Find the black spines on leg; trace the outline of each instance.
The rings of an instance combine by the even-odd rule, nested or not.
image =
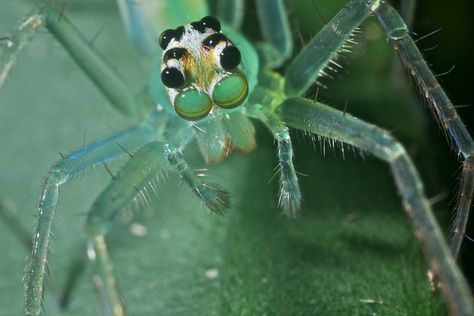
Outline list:
[[[221,188],[219,185],[211,184],[203,184],[199,189],[198,195],[200,196],[204,206],[213,212],[220,215],[224,214],[225,209],[230,208],[230,200],[229,193]]]

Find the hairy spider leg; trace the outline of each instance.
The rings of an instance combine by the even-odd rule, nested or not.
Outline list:
[[[278,170],[280,174],[280,182],[279,205],[284,211],[287,216],[294,217],[301,206],[302,197],[295,169],[293,163],[293,152],[291,140],[287,127],[282,123],[274,112],[276,103],[274,101],[283,98],[283,94],[273,95],[270,100],[258,99],[260,94],[264,96],[271,91],[283,91],[283,82],[280,77],[275,74],[264,73],[259,76],[260,83],[250,98],[250,103],[254,103],[254,107],[248,107],[248,115],[261,121],[270,131],[277,142],[278,150]],[[257,45],[260,57],[261,67],[265,67],[275,68],[281,66],[284,62],[290,58],[293,51],[293,38],[289,26],[286,10],[282,1],[266,0],[256,2],[257,9],[262,35],[266,41]]]
[[[19,22],[17,27],[8,36],[0,37],[0,88],[3,86],[9,73],[17,61],[18,57],[25,47],[31,42],[38,31],[44,24],[45,18],[43,14],[36,11],[26,16]]]
[[[32,247],[33,243],[30,233],[26,227],[21,223],[16,215],[12,210],[13,208],[4,201],[0,200],[0,220],[6,224],[5,226],[11,231],[13,235],[24,247],[26,251],[30,252]],[[59,304],[61,308],[67,307],[71,295],[74,290],[78,280],[84,271],[86,264],[84,254],[78,255],[72,257],[72,266],[69,272],[61,292],[58,294]]]
[[[462,241],[464,237],[465,233],[474,191],[474,141],[462,121],[452,103],[440,85],[425,61],[415,43],[411,37],[407,26],[396,10],[388,4],[382,1],[380,5],[373,11],[376,15],[402,61],[420,86],[424,97],[432,108],[433,111],[444,132],[450,137],[459,155],[464,159],[461,180],[459,197],[455,213],[455,218],[452,228],[451,250],[456,258],[458,256]]]
[[[166,159],[173,169],[178,172],[184,182],[195,194],[208,209],[218,214],[222,214],[225,209],[229,207],[229,196],[227,192],[222,190],[216,185],[209,184],[202,181],[194,173],[184,159],[180,150],[171,144],[166,144],[164,148],[164,152]]]
[[[150,111],[152,102],[145,102],[147,95],[132,92],[115,70],[110,66],[98,52],[91,47],[90,43],[62,13],[43,5],[41,9],[37,10],[23,18],[18,27],[14,30],[10,36],[0,39],[0,88],[14,65],[20,53],[31,41],[41,26],[44,26],[66,50],[75,61],[78,66],[83,70],[110,102],[113,108],[126,115],[142,115]]]
[[[108,253],[105,237],[113,220],[118,214],[121,209],[128,203],[147,185],[164,171],[168,165],[163,152],[164,143],[160,142],[151,142],[143,147],[133,155],[121,169],[107,187],[100,195],[93,204],[88,214],[86,225],[86,230],[88,238],[88,258],[93,262],[93,271],[94,275],[93,280],[98,293],[99,302],[104,315],[125,316],[125,310],[119,293],[116,279],[113,275],[112,270],[112,265]]]
[[[386,131],[328,106],[307,99],[294,97],[287,99],[281,106],[281,118],[291,127],[352,145],[370,153],[389,164],[399,192],[402,198],[405,210],[414,228],[416,236],[420,242],[432,270],[441,282],[441,290],[452,315],[474,315],[474,309],[471,292],[454,259],[444,238],[441,230],[434,217],[429,203],[425,196],[422,182],[415,167],[403,146]]]
[[[286,10],[282,1],[280,0],[261,0],[256,2],[257,9],[262,35],[266,42],[256,45],[260,51],[261,63],[267,67],[274,68],[281,66],[291,55],[293,50],[293,40],[289,26]]]
[[[160,136],[161,131],[159,127],[164,125],[165,116],[158,113],[137,127],[130,128],[103,139],[90,144],[68,155],[51,167],[43,183],[37,211],[37,219],[34,231],[32,253],[26,270],[25,301],[25,314],[30,315],[36,315],[40,314],[44,293],[44,283],[49,245],[51,240],[51,230],[59,195],[59,187],[70,180],[75,175],[93,167],[132,153],[140,146]]]
[[[354,0],[349,3],[309,42],[289,65],[285,74],[285,92],[287,96],[297,96],[303,94],[316,79],[324,73],[324,69],[329,65],[339,52],[344,50],[344,44],[359,25],[373,12],[378,16],[389,37],[396,41],[401,41],[404,46],[400,43],[394,46],[408,56],[402,58],[406,63],[410,63],[409,67],[432,103],[440,104],[437,110],[443,123],[466,158],[464,165],[458,214],[454,230],[463,237],[474,186],[474,170],[470,153],[473,147],[471,138],[451,104],[422,58],[412,39],[408,35],[407,27],[393,8],[383,1],[375,0],[371,1],[359,0]],[[430,230],[422,229],[417,236],[422,242],[424,250],[429,256],[434,272],[445,274],[442,278],[448,288],[444,290],[445,298],[450,305],[452,310],[456,310],[455,304],[457,295],[463,295],[462,299],[467,305],[466,309],[472,312],[472,299],[464,281],[458,269],[455,265],[439,263],[447,260],[448,253],[441,251],[437,251],[435,243],[442,239],[435,233],[431,234]],[[452,254],[457,255],[460,242],[454,237],[452,244]],[[415,216],[423,216],[424,208],[418,206]],[[393,168],[398,177],[407,173],[395,170],[396,162]],[[314,129],[319,120],[307,123]],[[284,122],[289,123],[286,119],[290,116],[285,116]],[[400,185],[405,182],[397,179]],[[407,159],[403,152],[403,160]],[[460,285],[455,280],[461,280]],[[409,191],[401,192],[406,195]],[[429,242],[423,242],[425,238]],[[416,50],[417,55],[413,56]]]
[[[266,91],[263,87],[259,86],[257,90],[250,100],[254,105],[247,110],[247,115],[259,120],[269,129],[277,143],[278,149],[278,159],[279,163],[277,167],[280,174],[280,182],[279,205],[284,211],[287,216],[294,217],[297,215],[297,211],[301,208],[302,197],[299,186],[298,180],[293,163],[293,150],[288,128],[281,120],[278,115],[274,113],[271,104],[266,103],[265,98],[258,100],[259,94],[264,95]],[[277,78],[275,74],[272,75],[275,77],[268,77],[266,81],[268,80],[272,81]],[[276,98],[273,100],[281,100],[281,98]]]
[[[459,198],[456,208],[456,215],[452,230],[451,249],[454,256],[458,256],[461,243],[464,237],[474,190],[474,141],[458,115],[453,105],[429,68],[409,33],[408,27],[398,13],[387,2],[380,0],[354,0],[349,3],[311,40],[289,66],[286,72],[286,93],[291,96],[301,95],[314,81],[317,77],[324,73],[325,69],[343,48],[344,43],[352,33],[371,13],[375,13],[395,49],[403,62],[422,89],[422,94],[433,108],[437,118],[445,132],[450,136],[459,153],[464,159]]]
[[[343,8],[308,42],[291,62],[286,69],[285,74],[285,93],[289,96],[302,96],[310,86],[315,82],[317,78],[324,74],[324,70],[338,55],[338,53],[344,51],[344,45],[356,29],[372,12],[368,3],[376,2],[379,0],[372,0],[368,1],[362,0],[353,0]]]
[[[240,30],[244,15],[244,0],[222,0],[218,1],[217,14],[225,24],[231,27],[236,31]]]
[[[182,156],[180,149],[171,143],[153,142],[146,145],[135,154],[121,169],[111,182],[94,203],[89,213],[86,228],[89,242],[88,251],[88,258],[94,262],[94,282],[99,294],[99,300],[104,315],[111,315],[118,316],[125,315],[125,311],[109,257],[105,237],[113,220],[124,207],[143,192],[150,183],[166,170],[174,170],[179,174],[183,181],[208,209],[218,214],[222,214],[229,205],[229,198],[228,193],[222,190],[216,185],[206,183],[196,176]],[[193,138],[186,135],[187,139],[180,139],[182,148]],[[188,131],[187,127],[181,131]]]
[[[280,182],[279,205],[287,216],[292,217],[296,216],[297,212],[301,207],[302,198],[296,173],[293,163],[293,150],[288,130],[274,112],[276,104],[284,97],[281,93],[274,93],[274,91],[282,91],[283,85],[281,78],[274,73],[264,73],[259,74],[259,83],[251,94],[248,103],[245,107],[245,114],[262,122],[270,131],[277,142],[278,152],[278,163],[277,170],[280,175]],[[281,0],[263,0],[256,2],[260,26],[265,42],[257,44],[257,48],[260,59],[260,68],[281,66],[291,55],[293,48],[293,41],[284,5]],[[228,5],[227,12],[233,8],[233,1],[223,2]],[[234,17],[229,19],[233,21]]]

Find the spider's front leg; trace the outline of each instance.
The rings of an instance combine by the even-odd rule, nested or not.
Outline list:
[[[381,1],[380,5],[375,8],[374,12],[399,55],[403,63],[421,87],[423,96],[427,100],[440,124],[447,136],[451,138],[452,144],[456,149],[461,157],[464,158],[459,198],[456,208],[456,215],[452,230],[451,249],[455,257],[458,256],[462,241],[464,237],[470,209],[472,203],[474,192],[474,141],[463,123],[451,101],[446,94],[431,71],[415,43],[411,37],[407,26],[397,11],[387,3]]]
[[[151,111],[153,102],[149,102],[149,96],[142,93],[136,94],[98,52],[91,46],[89,41],[78,30],[64,14],[63,8],[54,8],[51,4],[41,3],[40,8],[23,18],[17,27],[8,36],[0,36],[0,89],[15,64],[20,54],[28,45],[42,27],[46,28],[63,47],[77,64],[110,102],[113,108],[126,115],[142,115]]]
[[[388,132],[325,105],[302,98],[289,98],[281,106],[281,118],[288,126],[326,137],[330,139],[340,141],[364,150],[389,163],[397,186],[403,200],[404,206],[414,228],[415,233],[429,262],[431,269],[439,279],[441,283],[441,288],[452,315],[474,315],[474,307],[471,293],[465,280],[455,262],[445,241],[441,230],[434,217],[429,203],[423,191],[423,186],[415,167],[402,145],[393,138]]]
[[[396,10],[383,0],[352,0],[307,44],[287,68],[285,78],[286,78],[285,91],[288,96],[300,96],[313,84],[317,77],[323,74],[326,67],[333,63],[339,52],[344,51],[344,44],[355,30],[371,14],[375,14],[404,64],[421,87],[422,93],[429,103],[446,134],[464,159],[458,206],[456,208],[456,219],[453,226],[453,234],[451,242],[451,250],[454,256],[457,257],[464,236],[474,192],[474,141],[458,115],[456,110],[444,91],[439,84],[410,35],[408,27]]]
[[[168,165],[163,154],[163,150],[164,144],[160,142],[152,142],[141,148],[121,169],[108,186],[101,194],[94,203],[88,215],[86,226],[86,230],[88,238],[88,258],[92,261],[94,269],[94,283],[98,293],[99,300],[103,315],[121,316],[125,315],[125,310],[118,289],[116,280],[112,272],[112,266],[105,241],[105,237],[113,220],[122,208],[140,193],[149,183],[163,172]]]
[[[161,142],[153,142],[146,145],[135,154],[121,169],[111,182],[94,203],[88,215],[87,225],[88,245],[88,256],[94,266],[94,283],[98,292],[99,302],[104,315],[119,316],[125,315],[125,309],[120,296],[116,279],[113,274],[112,264],[109,257],[105,237],[113,220],[123,208],[135,198],[140,197],[140,193],[155,179],[167,170],[171,169],[177,171],[183,180],[208,209],[216,213],[222,213],[229,205],[229,198],[227,192],[220,190],[217,186],[203,182],[192,172],[189,166],[182,156],[180,150],[171,144],[165,144]]]
[[[222,214],[230,205],[228,193],[220,188],[216,185],[210,184],[204,182],[196,176],[182,156],[181,151],[171,144],[167,144],[164,149],[165,155],[167,160],[174,170],[178,172],[184,182],[202,202],[205,207],[217,214]]]
[[[59,197],[59,187],[66,183],[77,174],[93,167],[126,155],[145,143],[157,136],[156,124],[163,125],[163,117],[159,115],[151,115],[149,120],[137,127],[131,128],[90,144],[70,154],[52,166],[44,181],[37,211],[37,220],[33,237],[33,246],[29,264],[26,269],[25,310],[26,315],[40,315],[44,293],[44,281],[46,270],[48,251],[51,238],[52,226]]]
[[[278,149],[278,159],[279,163],[277,168],[280,174],[280,182],[279,205],[283,210],[287,216],[292,217],[296,216],[297,212],[301,207],[302,197],[295,169],[293,163],[293,149],[288,129],[275,113],[258,104],[251,107],[252,108],[248,111],[248,115],[260,120],[271,132],[277,143]]]
[[[18,57],[25,47],[27,47],[39,30],[44,24],[46,18],[43,12],[35,11],[22,19],[16,28],[12,31],[10,35],[0,37],[0,89],[5,82],[7,77],[17,61]]]

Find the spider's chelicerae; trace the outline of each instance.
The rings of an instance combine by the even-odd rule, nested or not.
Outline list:
[[[404,22],[389,3],[379,0],[352,0],[312,38],[299,53],[293,54],[293,41],[283,1],[261,0],[255,2],[264,43],[251,43],[238,31],[242,20],[243,4],[239,1],[220,1],[219,19],[209,16],[205,2],[191,1],[193,9],[184,13],[181,1],[152,1],[139,4],[126,1],[118,1],[128,31],[143,54],[157,54],[162,58],[152,66],[149,88],[135,94],[77,31],[60,10],[44,7],[25,18],[11,35],[2,38],[0,81],[1,86],[19,53],[41,27],[45,27],[59,41],[116,109],[130,116],[135,114],[142,119],[137,125],[85,146],[61,159],[51,167],[42,185],[32,250],[25,277],[25,314],[40,315],[42,306],[48,253],[55,210],[59,200],[59,188],[79,173],[95,166],[105,166],[113,160],[124,157],[128,160],[112,176],[111,181],[93,203],[86,220],[87,256],[90,261],[101,308],[105,315],[124,315],[125,311],[105,239],[114,218],[137,199],[147,199],[149,192],[156,190],[155,180],[169,171],[175,171],[208,210],[220,214],[230,207],[231,196],[218,184],[219,180],[200,177],[189,166],[182,152],[194,141],[208,164],[220,163],[231,151],[250,152],[256,147],[254,121],[258,121],[269,129],[276,142],[280,188],[278,204],[286,215],[294,217],[302,205],[299,181],[293,165],[293,151],[288,126],[329,140],[349,144],[388,163],[404,206],[428,263],[435,285],[439,287],[452,315],[474,315],[470,291],[454,260],[461,244],[474,188],[474,142],[416,47]],[[422,182],[404,147],[388,132],[321,103],[302,97],[315,80],[333,68],[341,67],[337,57],[346,50],[347,41],[369,15],[375,15],[403,62],[420,86],[424,96],[464,160],[457,213],[450,248],[446,243],[423,191]],[[218,273],[210,268],[207,274],[212,279]],[[273,71],[284,64],[285,68],[280,72]]]

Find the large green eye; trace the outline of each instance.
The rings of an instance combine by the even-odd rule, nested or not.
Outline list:
[[[242,104],[246,98],[248,93],[248,84],[246,79],[242,76],[238,74],[233,74],[224,78],[217,83],[214,88],[212,97],[215,104],[222,108],[229,109],[234,108]]]
[[[210,98],[207,94],[199,92],[195,89],[189,89],[182,92],[177,95],[174,101],[174,108],[178,115],[185,119],[190,120],[198,120],[206,116],[210,111],[212,107],[212,102]]]

